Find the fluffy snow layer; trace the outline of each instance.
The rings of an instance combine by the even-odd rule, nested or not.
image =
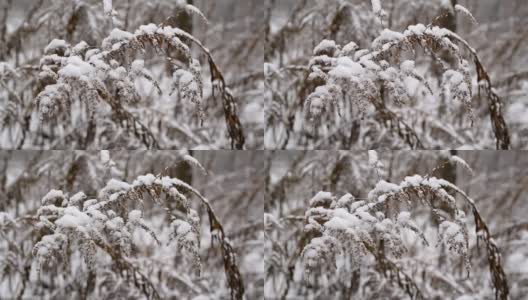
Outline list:
[[[79,211],[77,207],[67,207],[64,212],[65,212],[65,215],[58,219],[55,223],[59,226],[67,228],[76,228],[80,226],[84,226],[88,225],[91,221],[91,218],[86,214],[80,211]]]
[[[384,29],[380,34],[372,43],[372,47],[375,48],[379,48],[384,44],[388,42],[396,41],[400,41],[401,40],[405,37],[402,33],[394,31],[388,29]]]
[[[76,78],[80,78],[84,76],[88,76],[95,72],[95,68],[91,65],[78,56],[73,56],[68,58],[66,66],[59,71],[59,75],[65,77]]]
[[[401,187],[395,184],[391,183],[390,183],[384,180],[380,180],[376,185],[374,189],[369,192],[368,197],[369,199],[374,200],[378,196],[376,195],[391,193],[400,191]]]
[[[130,186],[128,183],[118,180],[114,179],[112,179],[107,183],[106,188],[107,189],[113,191],[129,190]]]
[[[408,223],[410,219],[410,215],[411,216],[410,212],[405,211],[401,211],[403,212],[400,212],[397,219],[399,223],[403,225]]]
[[[312,207],[316,206],[325,202],[325,200],[332,199],[332,195],[330,192],[320,191],[319,191],[309,202]]]
[[[334,40],[322,40],[314,49],[313,54],[316,55],[322,52],[330,52],[336,49],[336,44]]]
[[[353,228],[358,226],[361,222],[357,216],[349,213],[344,209],[335,209],[334,212],[334,216],[328,221],[324,225],[325,227],[337,230],[345,230],[349,228]]]
[[[121,30],[117,28],[114,28],[111,32],[109,36],[103,40],[102,45],[104,49],[108,49],[113,48],[115,43],[123,41],[127,41],[130,40],[134,38],[134,34],[131,33],[126,31]]]
[[[155,182],[156,178],[154,175],[149,173],[143,176],[138,176],[136,181],[134,181],[133,185],[136,186],[140,185],[144,185],[148,186],[153,184]]]
[[[341,57],[337,59],[337,67],[333,69],[329,72],[329,74],[335,77],[348,78],[354,76],[356,76],[362,74],[364,70],[362,66],[358,63],[351,60],[350,58],[346,57]]]
[[[65,40],[55,39],[51,41],[45,49],[44,51],[45,53],[49,53],[59,48],[66,48],[68,47],[68,43]]]
[[[137,33],[152,34],[156,33],[158,30],[158,26],[152,23],[151,23],[147,25],[141,25]]]
[[[70,197],[70,199],[71,203],[76,204],[80,203],[82,201],[87,198],[87,197],[83,191],[79,192]]]
[[[139,210],[133,210],[129,212],[128,216],[130,221],[135,222],[139,221],[141,218],[141,211]]]
[[[415,67],[415,65],[414,61],[410,60],[405,60],[407,61],[402,62],[400,66],[400,68],[403,72],[408,73],[412,73]]]
[[[59,190],[52,189],[42,198],[41,202],[43,205],[50,204],[48,203],[58,198],[60,198],[64,197],[63,191]]]

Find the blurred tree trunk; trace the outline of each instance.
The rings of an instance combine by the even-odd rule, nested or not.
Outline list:
[[[177,178],[190,185],[192,185],[193,173],[193,168],[186,162],[181,162],[176,165],[168,170],[168,176],[173,178]],[[170,212],[178,211],[184,212],[183,207],[177,202],[170,198],[167,202],[167,206]],[[192,196],[185,192],[181,190],[179,191],[187,197],[191,197]],[[189,155],[193,157],[193,151],[189,149]],[[172,220],[167,220],[170,222]]]
[[[455,164],[451,163],[447,163],[444,167],[439,169],[436,177],[444,179],[456,185],[457,175],[457,168]],[[438,266],[441,267],[445,265],[447,256],[446,246],[442,243],[440,246],[440,253],[438,261]],[[445,202],[439,201],[434,201],[434,206],[441,209],[446,212],[450,211]],[[438,220],[432,217],[433,222],[437,227],[439,224]],[[457,150],[450,150],[450,155],[457,155]],[[445,160],[441,158],[437,165],[445,164]],[[455,198],[455,193],[451,191],[450,194]]]
[[[272,60],[273,52],[274,49],[272,49],[271,44],[271,18],[272,10],[275,5],[275,0],[267,0],[266,3],[266,7],[265,20],[266,24],[265,31],[265,46],[264,59],[267,63],[268,62]]]
[[[433,175],[439,178],[444,179],[456,185],[457,177],[457,168],[455,164],[450,162],[446,164],[446,160],[442,157],[437,163],[437,165],[443,165],[443,167],[438,169],[437,174]],[[434,201],[435,207],[441,208],[443,210],[447,212],[451,211],[446,202],[440,201]],[[457,150],[450,150],[450,155],[457,155]],[[453,196],[457,193],[450,191],[449,193]]]
[[[188,13],[185,11],[175,11],[176,15],[175,22],[175,26],[191,34],[192,34],[193,28],[193,20],[192,15]],[[187,0],[188,5],[194,5],[194,1],[192,0]]]
[[[167,25],[178,28],[192,35],[193,33],[193,16],[180,8],[178,6],[173,12],[172,16],[168,19]],[[168,56],[174,59],[175,61],[166,63],[166,72],[171,75],[174,71],[174,63],[181,67],[186,65],[185,57],[177,51],[169,47],[167,51]],[[181,105],[176,105],[174,109],[174,116],[177,117],[182,113],[183,113]],[[184,39],[180,39],[186,44],[190,47],[191,45],[190,41]],[[195,1],[191,0],[188,0],[187,3],[193,5]]]
[[[447,7],[443,6],[440,11],[440,15],[437,20],[436,23],[437,26],[448,29],[454,32],[456,32],[457,28],[457,20],[454,7],[458,4],[456,0],[451,0],[451,6]]]
[[[192,173],[193,167],[186,162],[181,162],[172,167],[168,171],[168,176],[170,177],[179,179],[188,184],[192,186],[193,172]],[[171,216],[177,212],[183,215],[186,213],[184,207],[178,202],[174,199],[167,199],[167,208],[169,209],[170,215],[166,215],[167,222],[170,224],[173,220],[171,220]],[[173,261],[175,267],[183,262],[182,256],[176,255]],[[178,191],[188,198],[192,197],[191,194],[182,190]],[[188,154],[193,157],[193,151],[189,149]]]
[[[457,29],[457,20],[455,12],[455,5],[457,5],[457,0],[450,0],[451,6],[446,6],[442,5],[442,7],[439,12],[439,16],[436,20],[434,24],[442,28],[450,29],[449,30],[456,33]],[[432,66],[432,72],[438,81],[438,86],[441,86],[443,74],[444,70],[443,70],[441,65],[433,61]],[[450,66],[456,63],[451,55],[446,51],[441,51],[438,56],[441,60],[446,62]],[[446,101],[445,97],[442,97],[440,106],[439,107],[439,114],[444,114],[447,112]]]
[[[8,152],[3,152],[0,154],[4,157],[2,157],[2,167],[0,175],[0,211],[2,211],[6,210],[7,206],[7,201],[10,200],[6,197],[7,177],[7,172],[9,161],[9,159],[11,155],[11,151],[6,151]]]
[[[183,10],[179,7],[174,9],[171,17],[167,20],[167,25],[181,29],[192,35],[193,33],[193,19],[192,15],[187,12],[188,11]],[[179,63],[184,64],[184,57],[180,53],[173,51],[169,47],[168,55],[173,58],[176,59]],[[172,65],[168,62],[166,66],[167,68],[167,72],[172,73]],[[181,40],[189,46],[190,46],[190,41],[185,40]],[[187,0],[188,4],[193,5],[193,0]]]

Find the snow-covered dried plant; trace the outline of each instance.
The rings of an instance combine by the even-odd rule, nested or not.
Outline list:
[[[177,28],[151,24],[142,26],[133,34],[116,28],[103,42],[101,49],[90,49],[84,41],[72,47],[62,40],[53,40],[45,50],[46,55],[41,59],[39,79],[46,84],[44,90],[35,98],[39,109],[41,121],[65,115],[69,120],[70,107],[75,104],[71,101],[78,98],[87,108],[88,118],[93,120],[101,103],[105,103],[111,107],[111,119],[138,138],[147,147],[160,147],[153,133],[126,109],[126,105],[137,105],[141,98],[133,80],[139,77],[147,78],[162,94],[158,84],[144,67],[144,60],[134,59],[138,54],[145,53],[147,45],[152,46],[159,54],[163,54],[166,46],[171,51],[177,52],[183,60],[179,62],[168,56],[168,61],[173,61],[173,88],[170,94],[178,91],[178,97],[195,105],[197,118],[203,122],[204,116],[202,98],[203,85],[201,76],[201,66],[198,60],[192,57],[189,48],[181,39],[190,40],[197,44],[208,57],[211,68],[215,68],[212,81],[223,80],[207,49],[191,35]],[[243,146],[243,141],[239,140],[237,148]],[[223,85],[220,93],[225,94]]]
[[[335,265],[335,255],[342,249],[351,252],[354,259],[356,268],[360,266],[362,258],[369,252],[376,252],[378,238],[385,242],[393,257],[400,258],[406,251],[401,232],[406,228],[418,234],[425,245],[429,244],[420,230],[412,220],[410,211],[401,211],[392,218],[383,213],[382,208],[392,201],[398,201],[411,205],[412,197],[417,195],[424,204],[431,206],[433,199],[442,201],[456,214],[455,218],[456,222],[451,222],[436,209],[433,209],[433,215],[440,221],[441,237],[439,241],[449,242],[451,247],[456,248],[463,257],[468,273],[470,268],[467,250],[467,231],[464,214],[456,208],[455,201],[443,187],[450,183],[434,178],[423,178],[419,176],[407,177],[399,186],[382,180],[376,186],[369,194],[368,201],[362,200],[355,200],[352,195],[347,194],[337,199],[329,192],[320,192],[310,200],[310,208],[306,211],[307,224],[304,229],[309,232],[315,232],[322,235],[310,243],[304,250],[303,255],[308,272],[318,268],[322,259],[328,259],[317,250],[321,244],[328,245],[328,241],[322,244],[320,239],[331,240],[333,245],[327,247],[333,251],[334,259],[330,260]]]
[[[36,226],[43,235],[33,249],[33,255],[36,262],[36,271],[40,277],[43,267],[51,263],[62,264],[67,268],[71,256],[76,252],[80,253],[89,271],[90,276],[94,277],[98,264],[98,251],[107,254],[112,260],[118,270],[127,274],[125,278],[148,298],[160,299],[159,292],[150,279],[135,266],[133,260],[135,246],[132,237],[135,230],[140,229],[146,231],[161,248],[162,243],[155,232],[144,218],[145,199],[150,198],[156,204],[164,208],[172,221],[170,225],[171,233],[166,247],[173,247],[174,243],[193,268],[196,275],[200,276],[202,265],[200,254],[200,215],[191,206],[192,198],[196,198],[207,211],[211,227],[211,235],[219,242],[232,299],[241,299],[244,292],[242,281],[236,262],[236,256],[210,203],[198,191],[188,184],[176,178],[172,178],[162,173],[158,175],[149,174],[140,176],[131,183],[111,178],[104,187],[98,191],[97,197],[91,198],[81,191],[70,196],[60,190],[51,190],[42,199],[36,215],[38,222]],[[165,206],[172,201],[182,208],[184,215],[179,216]],[[101,151],[101,159],[105,165],[114,164],[106,151]],[[192,159],[193,164],[203,168],[197,160]]]
[[[306,211],[304,231],[312,237],[310,241],[303,249],[302,256],[307,280],[313,283],[319,275],[335,272],[339,255],[346,254],[351,258],[351,270],[359,269],[370,253],[379,263],[383,272],[390,271],[399,274],[392,279],[405,290],[410,298],[424,298],[416,284],[392,261],[401,259],[408,250],[404,238],[404,231],[413,232],[425,247],[431,244],[413,218],[412,213],[403,207],[411,209],[422,205],[429,209],[434,223],[438,224],[437,245],[444,245],[462,258],[468,277],[471,271],[468,227],[466,214],[456,200],[455,194],[459,195],[464,201],[463,205],[468,205],[475,218],[476,236],[483,239],[486,245],[491,276],[497,294],[502,300],[509,293],[505,275],[501,265],[498,248],[490,237],[489,232],[472,199],[456,186],[448,181],[431,176],[409,175],[398,185],[380,179],[365,199],[356,199],[352,194],[346,194],[338,198],[330,192],[319,191],[309,202],[309,207]],[[457,157],[452,162],[462,162],[466,165],[461,158]]]
[[[197,7],[185,1],[160,1],[155,5],[148,5],[140,1],[117,2],[96,0],[75,1],[65,7],[64,18],[55,18],[53,11],[62,11],[63,1],[53,0],[48,7],[43,7],[43,1],[38,1],[29,11],[24,26],[2,38],[7,47],[0,47],[2,98],[8,100],[0,112],[3,121],[2,128],[10,133],[12,147],[21,148],[30,145],[56,147],[73,143],[76,148],[110,148],[117,144],[135,148],[181,148],[186,141],[196,144],[213,144],[212,137],[205,134],[196,134],[191,127],[204,127],[204,121],[214,114],[212,107],[223,110],[226,124],[226,141],[217,142],[214,148],[227,143],[231,148],[242,149],[246,143],[234,94],[226,85],[224,75],[209,51],[182,22],[181,18],[192,21],[194,15],[207,25],[207,18]],[[26,49],[15,43],[23,39],[35,39],[37,44],[43,44],[41,32],[45,26],[48,32],[57,32],[57,38],[47,40],[45,46],[23,62],[18,59]],[[155,26],[153,16],[160,9],[175,12]],[[205,81],[205,73],[199,60],[204,58],[209,68],[210,87]],[[162,77],[158,82],[160,66],[165,66],[169,81]],[[205,105],[204,100],[217,99],[218,105]],[[6,3],[4,15],[12,9],[13,2]],[[19,94],[22,86],[32,87]],[[137,11],[145,15],[133,16],[132,11]],[[132,22],[136,27],[129,32]],[[106,24],[109,19],[111,24],[103,26],[97,24]],[[156,95],[147,90],[156,90]]]
[[[180,151],[77,151],[0,151],[0,281],[2,285],[2,298],[49,298],[148,299],[153,286],[161,298],[191,299],[202,296],[225,299],[262,298],[263,290],[262,242],[260,238],[263,232],[262,218],[262,170],[259,163],[259,153]],[[208,204],[201,197],[206,195],[214,199]],[[90,260],[95,243],[95,260]],[[200,161],[207,161],[207,170],[201,165]],[[168,182],[174,183],[173,188],[168,188]]]
[[[291,6],[290,15],[286,22],[280,12],[276,12],[277,18],[270,17],[271,28],[284,24],[270,33],[271,37],[265,69],[269,103],[266,142],[270,147],[283,148],[303,146],[322,150],[329,147],[367,149],[382,147],[423,149],[456,148],[462,145],[478,145],[474,147],[506,149],[513,146],[506,121],[508,109],[499,95],[498,84],[492,85],[491,76],[484,64],[492,70],[491,58],[486,57],[488,46],[476,43],[474,31],[489,27],[476,22],[470,11],[455,1],[349,1],[303,2]]]
[[[525,202],[526,170],[522,152],[446,151],[387,151],[379,152],[335,151],[306,151],[287,154],[274,152],[265,202],[266,280],[265,285],[268,295],[273,298],[313,297],[320,299],[375,299],[442,298],[457,299],[464,296],[500,299],[521,298],[525,290],[521,282],[526,278],[525,250],[521,250],[526,243],[526,225],[522,218],[527,207]],[[373,193],[384,185],[396,189],[408,185],[402,189],[381,194]],[[471,264],[469,278],[463,253],[467,254]],[[442,185],[429,192],[434,177]],[[379,173],[374,169],[376,159],[383,164]],[[457,214],[450,204],[449,196],[455,199]],[[374,254],[364,245],[373,245]],[[450,195],[444,197],[441,190],[445,190]],[[411,174],[430,174],[419,177]],[[410,185],[416,180],[418,186]]]
[[[385,113],[389,110],[385,98],[393,100],[395,105],[402,106],[411,102],[405,83],[406,78],[413,78],[423,83],[430,93],[433,93],[429,83],[420,75],[415,66],[415,61],[408,58],[416,55],[416,49],[420,47],[433,58],[443,71],[439,98],[458,101],[464,105],[472,125],[474,118],[472,103],[472,78],[468,59],[475,61],[478,74],[478,81],[485,85],[490,83],[484,79],[486,73],[479,61],[475,51],[466,41],[450,30],[432,25],[417,24],[410,26],[402,33],[385,28],[367,49],[360,49],[354,41],[342,46],[338,45],[332,40],[324,40],[315,47],[309,66],[311,72],[308,78],[316,87],[315,91],[308,96],[305,103],[306,118],[319,123],[326,114],[331,120],[335,114],[341,116],[340,105],[341,101],[354,103],[360,115],[365,116],[367,109],[373,106],[383,120],[382,124],[394,127],[400,137],[406,141],[411,148],[422,147],[419,136],[402,119],[393,114]],[[492,120],[497,140],[497,148],[510,147],[506,126],[499,108]],[[492,91],[489,92],[490,106],[500,106],[500,101]],[[373,1],[373,8],[380,10],[378,1]],[[466,49],[470,56],[464,57],[462,50]]]

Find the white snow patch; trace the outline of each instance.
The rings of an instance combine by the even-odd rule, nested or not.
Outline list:
[[[157,32],[158,30],[158,26],[155,24],[151,23],[147,25],[141,25],[136,33],[143,34],[153,34]]]
[[[380,180],[373,189],[369,192],[368,197],[368,198],[372,200],[376,200],[377,196],[384,194],[393,193],[397,192],[401,190],[400,186],[397,185],[386,181],[384,180]]]
[[[422,176],[418,175],[412,175],[414,176],[409,176],[405,177],[403,182],[401,186],[404,188],[407,187],[417,187],[421,185],[424,180]]]
[[[80,226],[85,226],[91,223],[91,218],[86,214],[78,210],[78,208],[72,206],[66,208],[64,212],[65,214],[54,223],[60,226],[68,228],[76,228]]]
[[[112,30],[109,36],[109,38],[116,40],[128,40],[133,38],[135,36],[132,33],[115,28],[115,29]]]
[[[110,159],[110,155],[108,150],[101,150],[100,153],[100,158],[102,163],[105,164],[109,163]]]
[[[354,215],[349,213],[346,209],[339,208],[334,210],[334,216],[328,221],[324,225],[325,227],[337,230],[345,230],[349,228],[353,228],[358,226],[362,222]]]
[[[112,0],[103,0],[103,4],[104,14],[109,15],[111,14],[113,9]]]
[[[426,30],[426,28],[424,24],[415,24],[417,25],[412,25],[408,27],[408,29],[404,32],[404,36],[417,35],[423,35]]]
[[[374,150],[368,150],[368,161],[369,165],[376,165],[379,159],[378,160],[378,155],[376,151]]]
[[[131,186],[127,183],[116,179],[110,179],[107,184],[106,187],[106,189],[114,191],[128,190],[130,187]]]
[[[53,51],[58,48],[66,48],[70,45],[64,40],[57,39],[53,39],[44,50],[45,53],[49,53]]]
[[[91,65],[83,60],[80,56],[72,56],[67,59],[67,65],[59,71],[59,75],[66,77],[75,78],[80,78],[85,76],[89,76],[95,73],[95,68]]]
[[[313,53],[315,55],[321,52],[332,52],[337,47],[335,41],[331,40],[326,40],[326,39],[322,41],[314,48]]]
[[[412,73],[415,67],[415,65],[414,61],[410,60],[406,60],[400,64],[400,68],[404,73],[408,74]]]
[[[358,45],[354,42],[351,42],[342,47],[342,52],[346,54],[350,54],[354,52],[358,49]]]
[[[403,212],[400,212],[397,219],[399,223],[403,225],[408,223],[410,220],[410,216],[411,216],[410,212],[405,211],[401,211]]]
[[[131,72],[134,74],[140,74],[143,72],[144,66],[144,60],[135,60],[131,65]]]
[[[313,206],[321,203],[325,201],[325,200],[332,199],[332,195],[330,192],[320,191],[309,201],[311,207],[312,206]]]
[[[362,66],[358,63],[351,60],[350,58],[346,57],[341,57],[337,59],[337,66],[328,73],[332,76],[339,78],[348,78],[362,74],[364,70]]]
[[[379,48],[384,44],[388,42],[397,42],[405,38],[404,34],[394,31],[388,29],[384,29],[380,34],[372,43],[372,47],[375,48]]]
[[[64,193],[60,190],[51,189],[42,199],[41,202],[44,205],[48,203],[53,200],[58,199],[56,198],[61,198],[65,197]]]
[[[81,203],[84,199],[88,198],[87,197],[83,191],[79,192],[70,197],[70,203],[75,205]]]
[[[135,222],[139,221],[141,219],[141,215],[142,215],[140,210],[133,210],[129,212],[128,216],[130,221]]]
[[[156,178],[154,175],[149,173],[149,174],[144,175],[140,176],[137,177],[137,180],[134,181],[133,185],[136,186],[142,185],[149,186],[153,184],[155,182]]]

